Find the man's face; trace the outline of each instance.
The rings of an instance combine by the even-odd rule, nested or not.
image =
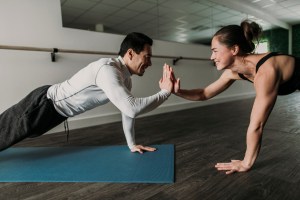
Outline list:
[[[150,45],[146,44],[144,47],[143,51],[141,51],[138,55],[136,52],[132,51],[132,57],[131,61],[130,66],[128,66],[131,73],[131,74],[135,74],[141,76],[143,76],[145,69],[152,65],[151,60],[152,54],[152,50]]]

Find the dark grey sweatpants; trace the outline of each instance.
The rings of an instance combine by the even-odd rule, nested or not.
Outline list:
[[[43,134],[49,130],[53,128],[67,119],[67,118],[60,115],[55,109],[51,100],[47,98],[47,91],[50,86],[43,86],[36,89],[30,93],[23,99],[18,103],[11,107],[5,111],[0,115],[0,150],[3,150],[24,139],[28,137],[35,137]]]

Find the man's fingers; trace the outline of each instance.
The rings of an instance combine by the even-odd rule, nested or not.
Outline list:
[[[140,149],[136,150],[141,154],[143,154],[143,151]]]
[[[135,148],[130,151],[132,152],[139,152],[141,154],[144,152],[139,148]]]
[[[138,145],[133,149],[130,151],[135,152],[140,152],[138,153],[143,154],[143,151],[151,151],[152,152],[156,150],[156,148],[146,146]]]
[[[155,151],[156,149],[157,148],[149,147],[143,147],[143,150],[150,151]]]

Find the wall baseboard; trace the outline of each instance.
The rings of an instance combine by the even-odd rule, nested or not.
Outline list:
[[[199,102],[195,102],[187,101],[182,103],[176,104],[171,104],[164,106],[159,107],[156,109],[148,113],[142,115],[137,118],[143,117],[160,114],[170,112],[178,111],[193,108],[210,105],[228,102],[238,100],[252,98],[255,96],[255,93],[248,93],[244,94],[234,95],[222,97],[216,97],[207,101]],[[68,121],[69,125],[69,129],[72,130],[82,128],[95,126],[108,123],[119,122],[121,121],[121,114],[118,112],[114,113],[113,113],[106,115],[101,115],[93,117],[85,118],[74,118],[76,119],[69,118]],[[65,130],[63,124],[61,124],[56,127],[46,133],[46,134],[58,132],[61,132]]]

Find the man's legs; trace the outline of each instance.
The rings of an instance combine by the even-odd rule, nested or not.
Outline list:
[[[47,91],[50,86],[43,86],[34,90],[18,103],[8,109],[0,115],[0,150],[3,150],[24,139],[27,137],[33,137],[41,135],[56,126],[68,118],[59,115],[55,109],[51,100],[47,99],[46,95]]]

